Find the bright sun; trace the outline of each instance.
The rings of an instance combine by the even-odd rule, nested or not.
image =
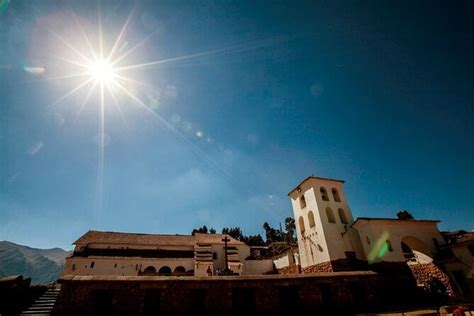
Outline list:
[[[90,78],[94,80],[98,83],[108,85],[114,82],[116,75],[116,71],[112,65],[112,64],[104,60],[98,60],[91,63],[88,67],[87,73],[89,74]]]

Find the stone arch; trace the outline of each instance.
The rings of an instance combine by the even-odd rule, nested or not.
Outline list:
[[[175,268],[173,274],[175,274],[180,275],[185,274],[186,270],[183,266],[179,266]]]
[[[156,275],[156,270],[154,266],[147,266],[144,270],[142,274],[143,275],[148,275],[153,276],[151,275]]]
[[[333,210],[329,207],[326,208],[326,213],[328,220],[329,223],[336,223],[336,222],[333,211],[331,211]]]
[[[309,227],[311,228],[315,227],[315,222],[314,215],[312,211],[309,211],[308,213],[308,217]]]
[[[299,218],[299,223],[301,235],[304,236],[305,228],[304,219],[301,215]]]
[[[321,197],[323,201],[329,201],[329,196],[325,187],[321,186],[323,187],[320,187],[320,191]]]
[[[335,201],[337,202],[341,202],[341,200],[337,189],[336,188],[332,188],[331,190],[334,200]]]
[[[339,218],[341,223],[343,224],[347,224],[349,223],[345,212],[342,208],[339,208],[338,211]]]
[[[405,258],[411,261],[416,261],[420,263],[428,263],[432,262],[433,258],[433,254],[427,245],[422,241],[416,237],[412,236],[404,236],[401,241],[401,248]]]
[[[167,266],[164,266],[160,268],[158,272],[158,275],[170,275],[172,272],[171,268]]]

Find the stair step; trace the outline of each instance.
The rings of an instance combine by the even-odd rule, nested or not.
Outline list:
[[[31,312],[26,311],[24,312],[23,312],[19,315],[28,315],[45,316],[50,316],[51,313],[49,312],[44,312],[38,313],[40,312],[33,312],[35,311]]]
[[[55,303],[34,303],[29,307],[54,307]]]
[[[27,310],[27,311],[31,311],[36,310],[34,311],[41,310],[50,310],[48,311],[52,310],[52,306],[30,306]]]

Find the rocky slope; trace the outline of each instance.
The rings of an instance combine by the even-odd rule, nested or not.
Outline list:
[[[30,277],[32,280],[32,284],[47,284],[56,280],[61,274],[66,256],[68,256],[70,252],[64,250],[59,248],[45,249],[38,249],[16,244],[6,241],[0,241],[0,277],[19,274],[23,275],[25,278]]]

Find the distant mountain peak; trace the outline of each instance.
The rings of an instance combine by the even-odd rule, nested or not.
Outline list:
[[[57,280],[62,272],[65,258],[71,253],[60,248],[40,249],[18,244],[8,241],[0,241],[0,277],[5,276],[21,274],[25,277],[30,277],[33,284],[46,284]]]

